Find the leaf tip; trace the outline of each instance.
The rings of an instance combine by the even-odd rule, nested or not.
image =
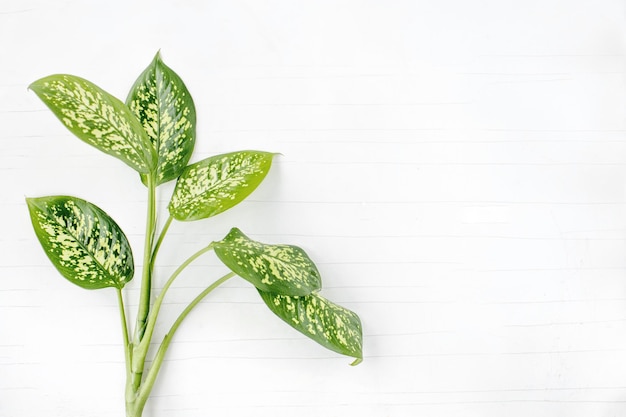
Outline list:
[[[33,82],[27,86],[27,91],[29,90],[34,92],[37,93],[40,86],[40,83],[41,79],[40,79]]]
[[[66,76],[65,74],[53,74],[38,79],[34,81],[29,85],[28,84],[27,90],[30,90],[38,94],[44,89],[48,87],[48,83],[52,80],[60,78]]]
[[[29,197],[25,197],[25,201],[27,205],[28,208],[30,209],[34,208],[37,204],[37,198]]]
[[[350,366],[356,366],[362,362],[363,360],[363,358],[361,357],[357,357],[359,358],[355,358],[355,359],[351,364],[350,362]]]

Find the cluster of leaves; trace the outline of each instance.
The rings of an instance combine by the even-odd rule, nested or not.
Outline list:
[[[127,238],[116,222],[100,208],[89,202],[72,196],[51,196],[26,199],[35,233],[52,263],[67,280],[86,289],[114,288],[118,291],[125,343],[128,381],[127,390],[127,407],[132,404],[138,410],[134,415],[140,414],[172,335],[182,320],[200,300],[214,288],[235,274],[254,285],[268,308],[292,327],[329,349],[355,358],[354,364],[361,361],[362,334],[360,320],[355,313],[331,302],[319,295],[321,280],[316,266],[302,249],[297,246],[266,244],[252,240],[235,227],[222,240],[213,242],[191,257],[171,276],[151,306],[153,265],[160,245],[172,221],[194,221],[214,216],[240,203],[263,181],[271,166],[275,153],[247,150],[213,156],[188,165],[194,147],[196,115],[193,99],[179,76],[165,64],[158,54],[134,84],[125,103],[85,79],[65,74],[52,75],[35,81],[30,87],[68,129],[81,140],[120,160],[138,172],[148,191],[148,215],[146,229],[141,297],[134,336],[131,341],[127,326],[121,291],[134,275],[134,258]],[[167,290],[178,275],[192,260],[212,249],[231,272],[210,285],[183,312],[161,344],[150,371],[144,374],[146,357],[159,309]],[[169,217],[159,234],[156,230],[156,187],[171,180],[177,180],[168,208]]]

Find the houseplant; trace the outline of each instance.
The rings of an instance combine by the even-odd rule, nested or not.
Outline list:
[[[237,275],[252,284],[270,310],[295,329],[329,349],[354,358],[353,366],[362,361],[362,332],[359,317],[353,312],[329,301],[320,295],[321,279],[316,266],[303,249],[296,246],[262,243],[251,239],[235,227],[221,240],[210,242],[180,265],[164,284],[158,294],[153,294],[153,276],[159,250],[172,221],[197,221],[220,214],[244,200],[264,179],[276,154],[251,149],[213,156],[189,165],[195,141],[196,110],[192,98],[180,77],[164,63],[159,53],[132,86],[125,103],[85,79],[67,74],[50,75],[34,82],[29,86],[66,127],[81,140],[120,160],[136,171],[147,190],[147,212],[141,276],[141,288],[134,330],[129,327],[122,291],[135,274],[133,251],[122,229],[106,212],[94,204],[73,196],[59,195],[26,199],[34,231],[51,262],[67,280],[85,289],[112,288],[116,294],[119,306],[126,366],[126,417],[141,417],[169,346],[179,326],[198,303],[219,285]],[[212,250],[230,271],[209,285],[192,300],[174,322],[155,352],[150,351],[161,306],[169,289],[183,270],[198,257]],[[176,184],[168,208],[168,217],[162,228],[158,231],[156,193],[160,185],[174,180]]]

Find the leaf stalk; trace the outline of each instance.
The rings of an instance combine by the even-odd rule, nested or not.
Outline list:
[[[210,244],[193,254],[174,271],[155,300],[146,322],[146,326],[144,335],[142,339],[135,347],[132,355],[134,359],[132,373],[141,376],[143,373],[145,363],[160,309],[167,292],[173,283],[183,270],[195,260],[205,253],[213,249],[213,244]],[[141,384],[141,378],[135,378],[133,381],[133,389],[138,390]]]
[[[174,335],[184,320],[195,307],[209,294],[220,285],[237,274],[230,272],[217,280],[198,295],[181,313],[171,327],[169,331],[165,336],[157,352],[151,367],[146,376],[145,380],[142,384],[137,396],[137,405],[142,408],[148,398],[154,384],[167,350]],[[199,250],[197,255],[201,254]]]
[[[150,309],[150,305],[152,281],[152,268],[153,264],[152,259],[153,245],[156,226],[156,174],[153,172],[147,176],[148,200],[148,205],[146,223],[146,229],[144,245],[143,271],[142,276],[140,299],[135,332],[135,344],[138,344],[143,338],[145,332],[146,322]]]

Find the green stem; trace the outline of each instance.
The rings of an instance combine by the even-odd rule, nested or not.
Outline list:
[[[122,327],[123,339],[125,353],[126,375],[126,393],[125,391],[126,403],[127,417],[131,417],[140,416],[140,414],[134,414],[134,404],[136,397],[136,389],[133,388],[132,384],[134,376],[132,372],[132,347],[130,342],[125,310],[121,289],[117,289],[118,301],[120,315]]]
[[[152,256],[154,237],[156,226],[156,180],[155,173],[151,173],[147,176],[148,202],[144,247],[143,268],[139,304],[134,335],[134,345],[138,346],[143,339],[146,327],[146,322],[150,309],[152,278]],[[127,386],[127,399],[135,393],[141,382],[143,371],[144,362],[142,359],[138,368],[136,361],[132,361],[131,368],[131,374]],[[134,357],[134,351],[130,354]]]
[[[154,268],[155,260],[161,245],[168,230],[174,218],[170,215],[167,220],[163,228],[155,245],[151,256],[151,261],[150,268],[153,272]]]
[[[155,381],[172,338],[183,321],[188,315],[202,300],[205,297],[220,285],[236,275],[230,272],[217,280],[203,291],[186,307],[173,324],[169,331],[165,336],[158,350],[154,360],[145,380],[141,386],[137,396],[137,406],[141,409],[147,400]]]
[[[143,338],[140,343],[136,345],[133,354],[134,359],[132,373],[140,376],[143,372],[145,362],[159,312],[166,294],[171,285],[184,269],[196,259],[205,253],[213,249],[213,244],[209,244],[208,246],[196,252],[178,267],[170,277],[157,297],[155,301],[146,323],[145,333]],[[141,378],[133,380],[133,386],[136,391],[141,383]]]
[[[143,338],[145,331],[146,322],[150,309],[152,266],[152,261],[151,261],[156,223],[156,184],[155,175],[152,173],[147,176],[148,204],[144,248],[143,269],[139,306],[135,331],[135,344],[138,344]]]
[[[131,368],[131,346],[130,346],[128,329],[124,304],[121,289],[117,288],[117,295],[120,315],[122,328],[124,348],[125,350],[125,356],[126,368],[127,376],[130,376]]]

